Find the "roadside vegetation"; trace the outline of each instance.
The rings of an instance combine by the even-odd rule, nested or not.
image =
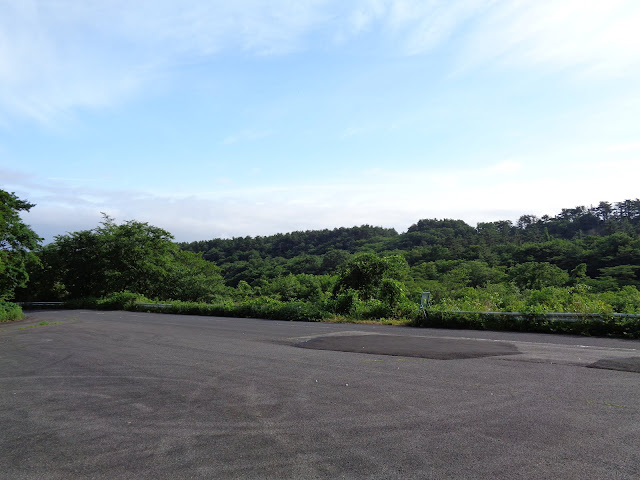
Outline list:
[[[0,319],[20,317],[19,309],[7,301],[64,301],[67,306],[309,321],[370,321],[402,324],[540,331],[567,331],[575,333],[639,337],[638,319],[618,319],[613,313],[640,313],[640,199],[614,203],[601,202],[597,207],[566,209],[554,217],[524,215],[515,223],[504,221],[481,223],[473,227],[460,220],[422,219],[401,234],[392,229],[370,226],[182,243],[175,243],[169,231],[135,220],[119,223],[106,215],[95,229],[63,234],[47,245],[41,245],[36,234],[22,224],[23,237],[7,235],[7,222],[2,224],[4,240],[0,252],[3,291],[0,300]],[[598,321],[586,316],[572,325],[547,321],[540,315],[546,312],[598,313]],[[3,191],[3,212],[19,212],[33,206]],[[417,308],[421,291],[433,294],[427,317]],[[520,317],[508,317],[486,312],[523,312]]]
[[[18,198],[15,194],[0,190],[0,322],[14,321],[22,318],[22,309],[17,305],[8,301],[14,297],[16,288],[25,288],[29,279],[28,270],[28,265],[35,265],[39,263],[38,256],[34,253],[38,248],[41,240],[32,229],[23,223],[20,216],[20,212],[28,212],[34,205]]]

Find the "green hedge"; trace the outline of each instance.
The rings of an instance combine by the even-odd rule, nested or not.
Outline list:
[[[84,308],[110,310],[122,310],[210,316],[256,318],[296,321],[320,321],[339,317],[346,321],[355,320],[366,320],[381,321],[385,319],[400,318],[411,320],[411,325],[418,327],[469,329],[572,334],[594,336],[608,336],[628,338],[640,338],[640,318],[618,318],[604,314],[597,318],[586,316],[575,322],[548,319],[543,313],[530,312],[515,316],[498,313],[470,312],[459,312],[428,310],[424,316],[412,302],[402,302],[392,307],[378,300],[361,301],[348,292],[336,298],[321,302],[290,301],[286,302],[267,297],[261,297],[238,301],[227,299],[212,303],[150,300],[141,295],[127,291],[114,293],[102,298],[89,298],[65,302],[65,308]],[[17,305],[7,303],[17,308],[18,316],[22,313]]]
[[[616,318],[606,314],[596,318],[585,316],[574,322],[564,321],[560,319],[551,320],[539,313],[524,313],[518,316],[504,315],[497,313],[426,311],[426,315],[418,315],[412,324],[419,327],[489,330],[502,330],[528,332],[553,333],[559,333],[592,336],[607,336],[629,338],[640,338],[640,318]]]
[[[7,322],[19,320],[23,318],[23,312],[20,306],[14,303],[8,302],[0,301],[0,322]]]
[[[192,302],[173,301],[169,304],[158,306],[152,306],[136,303],[125,309],[137,311],[149,311],[165,313],[230,317],[275,319],[295,321],[320,321],[332,315],[316,304],[307,302],[286,302],[265,298],[260,298],[237,303],[231,302],[222,302],[209,304]]]

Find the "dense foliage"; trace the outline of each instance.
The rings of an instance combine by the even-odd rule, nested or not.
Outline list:
[[[38,263],[38,259],[33,252],[39,245],[40,239],[32,229],[23,222],[20,216],[20,212],[28,212],[34,205],[18,198],[15,194],[0,190],[0,322],[16,320],[22,317],[22,311],[18,305],[5,301],[12,298],[17,288],[25,287],[29,279],[28,269],[30,264],[34,265]]]
[[[32,267],[32,282],[28,289],[19,292],[20,300],[62,300],[104,296],[115,292],[130,291],[155,298],[191,300],[211,300],[222,294],[225,289],[217,266],[202,259],[201,255],[191,252],[181,251],[173,241],[172,235],[163,229],[135,221],[118,224],[106,215],[103,221],[96,229],[76,232],[56,237],[55,241],[41,249],[39,252],[41,263]]]
[[[17,304],[9,302],[0,301],[0,322],[6,322],[18,320],[23,317],[23,313],[21,308]]]
[[[34,205],[20,199],[15,194],[0,190],[0,302],[12,297],[16,288],[25,286],[29,278],[27,270],[27,262],[38,262],[32,251],[37,248],[41,239],[36,234],[29,226],[25,225],[20,216],[20,212],[28,212]]]
[[[524,215],[516,222],[502,221],[480,223],[474,228],[461,220],[443,219],[422,219],[401,234],[389,229],[367,226],[317,231],[295,232],[266,237],[222,239],[181,244],[184,250],[199,252],[219,265],[227,286],[242,288],[246,292],[276,294],[277,298],[297,299],[308,298],[299,288],[290,288],[282,297],[277,294],[284,291],[272,285],[293,284],[300,275],[306,275],[306,284],[313,283],[313,278],[334,278],[333,299],[340,297],[343,311],[354,294],[362,301],[381,300],[382,264],[389,258],[401,258],[404,265],[400,277],[385,280],[387,299],[393,281],[406,297],[416,301],[421,291],[431,291],[436,308],[470,310],[640,312],[640,299],[637,289],[640,285],[640,199],[615,203],[601,202],[597,207],[564,209],[555,217]],[[375,279],[370,290],[358,286],[359,278],[368,275]]]
[[[398,318],[417,319],[420,292],[431,291],[433,319],[453,311],[493,312],[514,311],[532,315],[544,312],[640,313],[640,200],[611,203],[601,202],[597,207],[566,209],[554,217],[522,216],[517,222],[503,221],[479,223],[475,228],[458,219],[422,219],[399,235],[395,230],[369,226],[300,232],[253,238],[216,239],[177,245],[165,230],[132,220],[118,225],[107,216],[97,228],[57,237],[54,242],[39,249],[37,260],[27,264],[32,280],[28,288],[17,291],[18,299],[47,300],[63,299],[106,308],[135,308],[149,299],[172,302],[172,309],[269,318],[315,319],[336,317],[363,319]],[[470,326],[488,325],[486,320],[473,321]],[[490,325],[506,323],[499,316]],[[536,324],[538,329],[552,328]]]

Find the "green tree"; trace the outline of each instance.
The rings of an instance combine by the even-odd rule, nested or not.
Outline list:
[[[360,298],[365,299],[374,298],[387,269],[387,264],[383,259],[372,253],[363,253],[356,256],[342,265],[339,270],[338,280],[334,288],[334,294],[338,294],[351,289],[358,292]]]
[[[29,277],[29,281],[26,287],[17,288],[15,294],[15,300],[20,301],[62,301],[66,299],[68,295],[66,287],[62,282],[62,277],[61,273],[63,264],[60,257],[56,243],[50,243],[34,251],[35,255],[27,261],[27,269]]]
[[[202,254],[192,252],[180,251],[169,232],[143,222],[129,221],[118,225],[107,215],[97,228],[56,237],[52,245],[42,250],[42,259],[46,262],[44,271],[52,272],[51,266],[55,265],[56,278],[49,276],[43,284],[62,287],[69,298],[100,297],[116,292],[135,292],[151,298],[190,300],[209,300],[223,293],[223,280],[218,267],[202,258]]]
[[[105,278],[106,260],[103,252],[104,248],[102,238],[95,230],[84,230],[56,237],[54,242],[47,250],[50,256],[40,256],[44,264],[44,269],[48,271],[51,265],[57,266],[57,278],[48,282],[52,284],[57,281],[65,286],[65,290],[70,298],[97,297],[110,292],[104,284]]]
[[[564,270],[554,265],[547,262],[526,262],[521,264],[516,265],[509,270],[509,275],[511,279],[519,288],[526,289],[534,289],[539,290],[545,287],[558,287],[566,285],[569,280],[569,274]]]
[[[340,266],[338,275],[338,279],[333,290],[334,296],[352,289],[357,292],[360,300],[366,300],[378,297],[383,279],[390,278],[400,281],[410,278],[409,273],[409,267],[405,259],[401,256],[395,255],[387,257],[381,257],[372,253],[362,253],[355,256]]]
[[[323,255],[322,262],[320,267],[320,271],[325,274],[334,273],[339,266],[346,261],[347,261],[350,256],[349,252],[342,250],[331,249]]]
[[[18,198],[15,194],[0,190],[0,301],[12,298],[16,288],[25,286],[29,278],[27,267],[28,262],[37,261],[33,253],[42,239],[28,226],[21,219],[20,212],[28,212],[34,205]]]
[[[164,299],[177,299],[185,301],[210,301],[223,296],[227,293],[219,267],[213,263],[203,259],[202,254],[184,251],[176,251],[171,253],[167,262],[164,266],[165,270],[162,274],[163,282],[155,286],[155,296]]]
[[[172,242],[173,236],[167,231],[143,222],[129,221],[118,225],[112,219],[105,215],[103,222],[95,231],[99,239],[99,253],[101,258],[96,259],[102,268],[102,286],[108,292],[130,291],[140,293],[149,296],[156,296],[165,290],[162,284],[168,277],[167,267],[173,263],[178,250],[177,246]]]
[[[393,308],[397,307],[401,302],[406,301],[405,290],[403,285],[400,281],[390,278],[385,278],[381,281],[379,298],[389,307]]]

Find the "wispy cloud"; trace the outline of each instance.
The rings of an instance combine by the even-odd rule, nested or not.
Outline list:
[[[508,160],[503,162],[490,166],[488,170],[492,172],[499,173],[511,173],[516,172],[522,169],[523,165],[519,162],[511,160]]]
[[[349,127],[344,130],[344,131],[340,136],[340,138],[347,138],[355,136],[366,132],[367,130],[366,128],[360,127]]]
[[[315,2],[292,3],[283,0],[266,3],[252,0],[237,2],[191,0],[179,1],[137,1],[133,3],[116,0],[92,2],[24,0],[19,2],[2,2],[3,13],[0,17],[0,108],[47,123],[77,107],[100,108],[124,100],[154,79],[155,74],[173,64],[231,49],[258,55],[284,54],[301,48],[300,40],[322,17]]]
[[[630,142],[613,144],[606,147],[604,151],[611,152],[640,152],[640,141],[636,142]]]
[[[0,17],[0,116],[19,114],[49,124],[78,108],[103,108],[129,99],[155,80],[157,74],[171,65],[227,51],[242,52],[251,55],[283,55],[301,50],[318,49],[326,40],[339,36],[347,40],[374,30],[389,46],[388,51],[411,55],[430,54],[449,39],[456,38],[451,48],[463,72],[490,63],[519,68],[578,69],[588,74],[623,75],[640,64],[640,36],[636,34],[640,19],[640,3],[634,0],[585,1],[573,0],[546,2],[535,0],[468,0],[452,2],[447,0],[358,0],[346,4],[337,0],[314,0],[305,2],[245,0],[236,2],[203,0],[163,1],[140,0],[132,3],[124,0],[106,0],[95,2],[24,0],[13,2],[4,0]]]
[[[590,1],[580,0],[567,0],[548,2],[533,0],[464,0],[453,2],[446,0],[425,1],[421,0],[366,0],[357,3],[351,15],[350,26],[352,36],[377,27],[386,32],[404,54],[413,55],[428,54],[454,37],[458,38],[453,53],[458,59],[459,68],[466,70],[495,63],[510,67],[561,70],[578,67],[585,73],[603,75],[620,75],[640,65],[640,37],[637,33],[637,26],[640,21],[640,4],[633,0]]]
[[[375,168],[345,177],[343,181],[311,180],[293,185],[275,184],[260,186],[217,185],[210,190],[172,193],[78,185],[61,180],[55,182],[37,176],[1,171],[0,176],[8,180],[3,187],[38,205],[25,218],[40,235],[49,239],[63,232],[94,228],[104,212],[121,221],[131,219],[148,222],[169,230],[181,242],[218,237],[265,235],[296,230],[329,228],[366,224],[382,225],[402,231],[421,218],[460,218],[475,226],[476,222],[518,218],[522,214],[553,214],[568,206],[596,204],[602,200],[617,201],[638,196],[636,179],[640,177],[640,157],[597,160],[595,155],[586,159],[577,152],[573,161],[566,163],[557,160],[567,153],[559,152],[556,157],[550,156],[543,165],[536,154],[483,167],[463,168],[449,165],[413,170]]]
[[[471,68],[491,62],[498,62],[504,65],[527,69],[542,67],[556,71],[577,68],[584,73],[604,75],[620,75],[640,65],[640,41],[636,27],[640,18],[640,4],[634,1],[614,0],[605,2],[591,1],[566,0],[561,2],[522,1],[518,2],[496,2],[484,11],[465,36],[465,45],[461,51],[464,68]]]
[[[221,141],[221,144],[226,145],[230,145],[238,143],[246,142],[250,142],[258,140],[272,136],[275,132],[268,130],[254,130],[248,129],[229,136],[225,138]]]

